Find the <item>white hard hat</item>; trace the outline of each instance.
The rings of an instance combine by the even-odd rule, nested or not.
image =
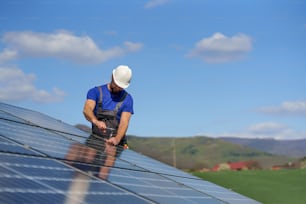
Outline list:
[[[112,74],[115,84],[124,89],[128,87],[130,84],[131,79],[132,77],[132,73],[131,69],[127,66],[123,65],[120,65],[113,70]]]

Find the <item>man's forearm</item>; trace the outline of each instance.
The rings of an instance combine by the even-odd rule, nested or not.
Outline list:
[[[117,131],[116,139],[118,139],[118,141],[122,141],[121,140],[125,135],[127,131],[128,125],[128,123],[120,123]]]
[[[92,111],[87,108],[84,108],[83,113],[85,118],[90,122],[94,124],[98,121],[96,117]]]

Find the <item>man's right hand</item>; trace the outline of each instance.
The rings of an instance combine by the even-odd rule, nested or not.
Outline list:
[[[107,129],[105,122],[96,120],[94,123],[98,128],[104,132],[106,132],[106,127]]]

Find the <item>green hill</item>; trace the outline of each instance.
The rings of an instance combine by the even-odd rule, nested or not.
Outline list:
[[[282,164],[296,160],[285,156],[275,155],[241,145],[228,142],[221,139],[210,138],[202,136],[180,138],[170,137],[146,137],[128,136],[128,142],[131,149],[148,156],[181,169],[190,170],[199,170],[205,168],[211,168],[216,164],[230,161],[232,162],[237,161],[256,160],[262,168],[269,168],[274,165]]]
[[[306,154],[306,139],[288,140],[277,140],[270,138],[263,139],[253,138],[246,138],[226,137],[222,137],[224,138],[219,138],[226,141],[237,144],[248,146],[256,149],[274,154],[280,155],[284,155],[294,157],[304,157]]]

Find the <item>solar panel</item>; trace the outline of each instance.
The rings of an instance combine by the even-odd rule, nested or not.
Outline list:
[[[0,104],[0,203],[105,203],[196,203],[219,204],[225,203],[236,204],[258,204],[259,202],[204,180],[131,150],[125,150],[119,146],[110,146],[102,139],[41,113],[3,103]]]

